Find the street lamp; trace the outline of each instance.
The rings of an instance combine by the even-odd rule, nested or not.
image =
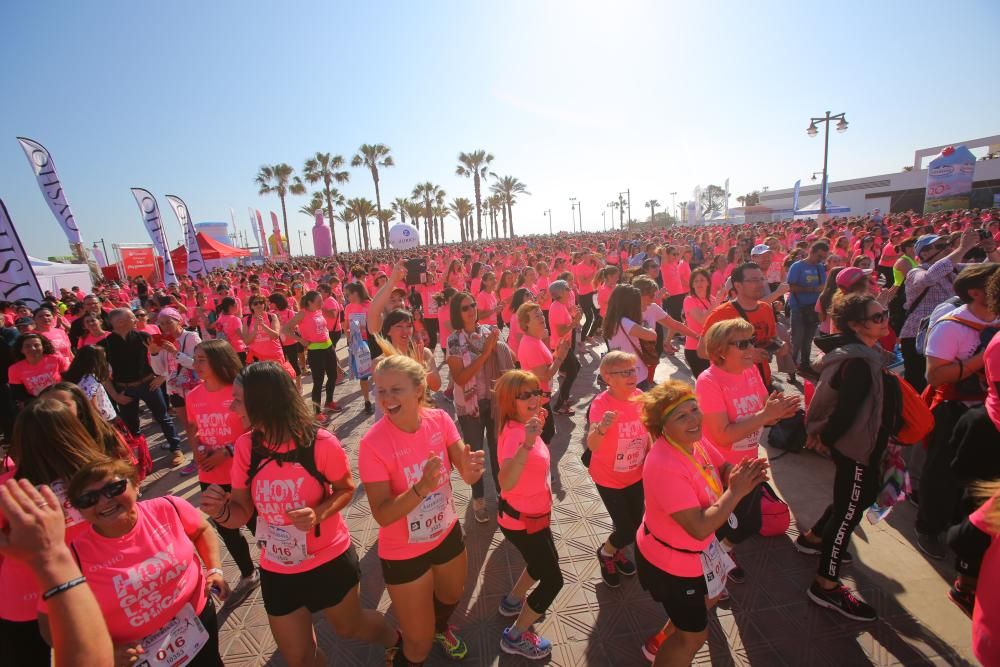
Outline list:
[[[807,130],[808,136],[813,137],[817,136],[818,132],[816,125],[817,122],[825,124],[824,157],[822,173],[822,182],[820,202],[820,215],[826,214],[828,178],[828,163],[829,129],[831,121],[838,120],[835,128],[839,134],[846,131],[848,127],[844,112],[833,115],[827,110],[824,117],[813,117]]]
[[[554,234],[553,233],[552,220],[552,214],[551,209],[549,209],[545,211],[544,210],[543,215],[548,215],[549,219],[550,235]]]
[[[575,211],[578,205],[577,198],[573,197],[570,197],[569,200],[571,204],[572,228],[575,233],[576,229],[575,224],[576,219],[575,215]],[[581,231],[582,229],[582,212],[581,214]]]
[[[630,190],[628,189],[625,191],[618,193],[619,199],[619,204],[622,205],[623,204],[622,197],[623,194],[627,196],[627,207],[629,222],[629,230],[631,230],[631,209]]]
[[[304,256],[303,243],[303,238],[307,236],[307,232],[302,230],[298,230],[299,239],[300,245],[300,255]]]
[[[676,196],[677,192],[671,192],[670,194],[672,198],[672,210],[675,216],[675,220],[679,220],[679,216],[676,207]]]

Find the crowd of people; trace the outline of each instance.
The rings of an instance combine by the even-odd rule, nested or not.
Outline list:
[[[654,665],[687,665],[707,640],[710,609],[748,576],[738,562],[739,543],[772,529],[762,509],[777,502],[762,447],[768,427],[798,427],[806,447],[829,459],[835,471],[828,507],[793,543],[799,552],[818,557],[816,577],[802,586],[811,602],[857,621],[875,621],[879,612],[840,582],[853,532],[869,506],[888,508],[905,494],[918,508],[915,542],[930,559],[956,558],[950,599],[972,618],[973,649],[984,664],[1000,664],[1000,594],[977,581],[1000,576],[1000,436],[1000,211],[977,210],[703,227],[680,227],[500,240],[234,266],[164,287],[139,279],[50,294],[33,310],[23,303],[2,303],[0,429],[9,448],[0,478],[0,658],[25,666],[56,664],[130,664],[221,665],[216,604],[237,604],[259,586],[275,644],[289,666],[327,664],[311,626],[320,611],[338,636],[384,646],[388,665],[422,665],[436,645],[456,661],[469,651],[451,617],[482,563],[470,562],[454,500],[452,470],[471,490],[473,519],[483,525],[494,520],[526,565],[497,611],[511,620],[498,639],[501,651],[530,658],[546,658],[553,644],[533,629],[564,585],[553,533],[550,443],[558,433],[578,447],[614,527],[595,554],[603,586],[615,587],[632,575],[664,610],[664,626],[641,647]],[[361,605],[359,557],[342,514],[354,497],[359,479],[379,528],[377,554],[395,618]],[[175,496],[140,499],[141,482],[153,465],[140,425],[140,402],[160,429],[170,465],[201,484],[199,506]],[[358,381],[366,417],[355,470],[337,436],[338,386]],[[583,351],[600,356],[598,384],[577,382]],[[241,579],[230,584],[221,569],[220,541],[235,560]],[[576,441],[570,419],[579,408],[587,420]],[[911,479],[887,499],[885,479]],[[256,564],[243,527],[260,547]]]

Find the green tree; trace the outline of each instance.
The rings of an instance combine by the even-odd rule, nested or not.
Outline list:
[[[727,203],[725,190],[719,186],[715,185],[708,185],[706,189],[702,192],[699,204],[702,210],[702,215],[721,212],[726,209]]]
[[[500,177],[495,174],[491,175],[496,179],[490,190],[502,196],[502,209],[505,215],[504,233],[505,237],[513,237],[514,233],[514,227],[512,211],[512,206],[517,200],[517,196],[521,194],[530,195],[526,189],[526,185],[519,181],[516,177],[510,176],[506,176]]]
[[[349,253],[353,252],[351,243],[350,228],[351,224],[357,220],[357,217],[351,209],[344,207],[338,217],[344,224],[348,243]],[[361,250],[361,240],[359,237],[358,241],[359,251]]]
[[[467,225],[471,216],[472,210],[472,205],[468,198],[455,198],[449,206],[450,209],[458,220],[460,225],[460,237],[462,242],[468,241],[467,234]]]
[[[371,250],[371,242],[368,231],[368,219],[373,216],[377,215],[377,209],[373,203],[365,198],[353,198],[346,202],[346,208],[352,212],[359,226],[359,233],[358,235],[360,247],[363,238],[365,250]]]
[[[342,204],[344,199],[334,185],[347,183],[350,178],[349,172],[343,169],[345,159],[340,155],[333,155],[329,153],[317,152],[313,157],[306,160],[303,170],[303,178],[310,184],[323,183],[321,192],[325,201],[325,209],[330,225],[333,249],[334,254],[338,253],[336,237],[334,230],[334,207]]]
[[[655,209],[661,205],[657,200],[653,199],[646,202],[645,206],[651,210],[650,222],[652,223],[655,222]]]
[[[477,233],[478,239],[482,239],[481,208],[481,179],[487,176],[490,163],[494,160],[494,156],[483,150],[477,150],[470,153],[460,153],[458,157],[459,164],[456,169],[456,175],[473,178],[475,195]]]
[[[305,187],[299,182],[292,182],[292,177],[294,170],[291,166],[285,163],[281,163],[274,165],[261,165],[254,182],[259,186],[259,195],[277,194],[280,200],[286,243],[290,245],[290,238],[287,218],[286,197],[289,193],[294,194],[305,194]],[[290,254],[290,249],[286,246],[285,251]]]
[[[420,202],[416,201],[405,200],[407,204],[403,205],[403,209],[419,232],[420,229],[421,217],[424,211],[423,206]]]
[[[410,200],[400,197],[396,197],[391,204],[392,210],[396,212],[400,217],[401,223],[406,223],[406,207]]]
[[[324,206],[324,197],[322,192],[317,191],[312,193],[310,202],[300,207],[299,212],[307,216],[311,219],[315,219],[315,210],[322,210]]]
[[[395,166],[394,160],[390,154],[390,148],[383,144],[362,144],[352,159],[351,167],[366,167],[370,172],[374,182],[376,198],[376,211],[381,212],[380,188],[379,167],[387,168]],[[380,237],[381,247],[385,249],[389,230],[380,223]]]
[[[412,197],[422,201],[424,206],[423,215],[425,222],[425,243],[429,245],[431,242],[432,228],[435,223],[433,212],[433,206],[439,199],[443,200],[445,193],[440,187],[430,182],[425,182],[415,186],[412,193]]]

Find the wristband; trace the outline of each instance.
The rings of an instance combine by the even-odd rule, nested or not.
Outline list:
[[[217,574],[224,577],[224,573],[222,569],[215,567],[216,568],[211,568],[206,571],[205,576],[207,577],[212,575]]]
[[[419,499],[423,499],[425,496],[421,495],[417,489],[415,484],[411,486],[411,488],[413,492]]]
[[[218,523],[223,522],[222,516],[230,511],[230,505],[228,500],[222,509],[217,516],[214,517],[214,520]],[[229,517],[227,516],[226,521]]]
[[[43,593],[42,598],[44,602],[57,595],[65,592],[81,584],[86,583],[86,576],[81,576],[49,589]]]

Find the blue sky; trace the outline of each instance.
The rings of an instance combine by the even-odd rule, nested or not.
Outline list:
[[[850,130],[831,137],[830,174],[835,179],[898,171],[917,148],[1000,133],[1000,93],[985,45],[1000,26],[998,2],[781,2],[526,2],[169,2],[5,3],[0,10],[0,91],[0,192],[31,255],[66,254],[65,238],[46,206],[15,136],[33,137],[51,150],[85,242],[148,242],[130,186],[146,187],[160,198],[161,212],[171,218],[162,194],[182,195],[196,220],[228,220],[230,207],[248,235],[247,207],[280,211],[276,196],[260,197],[252,180],[261,163],[287,162],[297,168],[317,150],[351,156],[362,142],[389,144],[398,166],[382,173],[383,201],[408,194],[416,183],[431,180],[454,196],[472,197],[472,182],[454,175],[457,153],[482,148],[496,155],[493,170],[521,178],[531,193],[515,206],[518,233],[548,231],[543,211],[551,208],[556,229],[570,229],[570,196],[580,199],[585,229],[599,229],[606,204],[629,187],[634,218],[649,215],[642,202],[685,200],[697,184],[730,182],[734,197],[761,186],[784,187],[822,167],[822,140],[805,134],[810,116],[846,111]],[[293,251],[298,252],[297,230],[310,230],[312,221],[296,211],[307,198],[288,199]],[[344,194],[375,198],[368,172],[354,169]],[[172,218],[166,229],[173,245],[180,236]],[[446,224],[450,239],[459,234],[453,217]]]

